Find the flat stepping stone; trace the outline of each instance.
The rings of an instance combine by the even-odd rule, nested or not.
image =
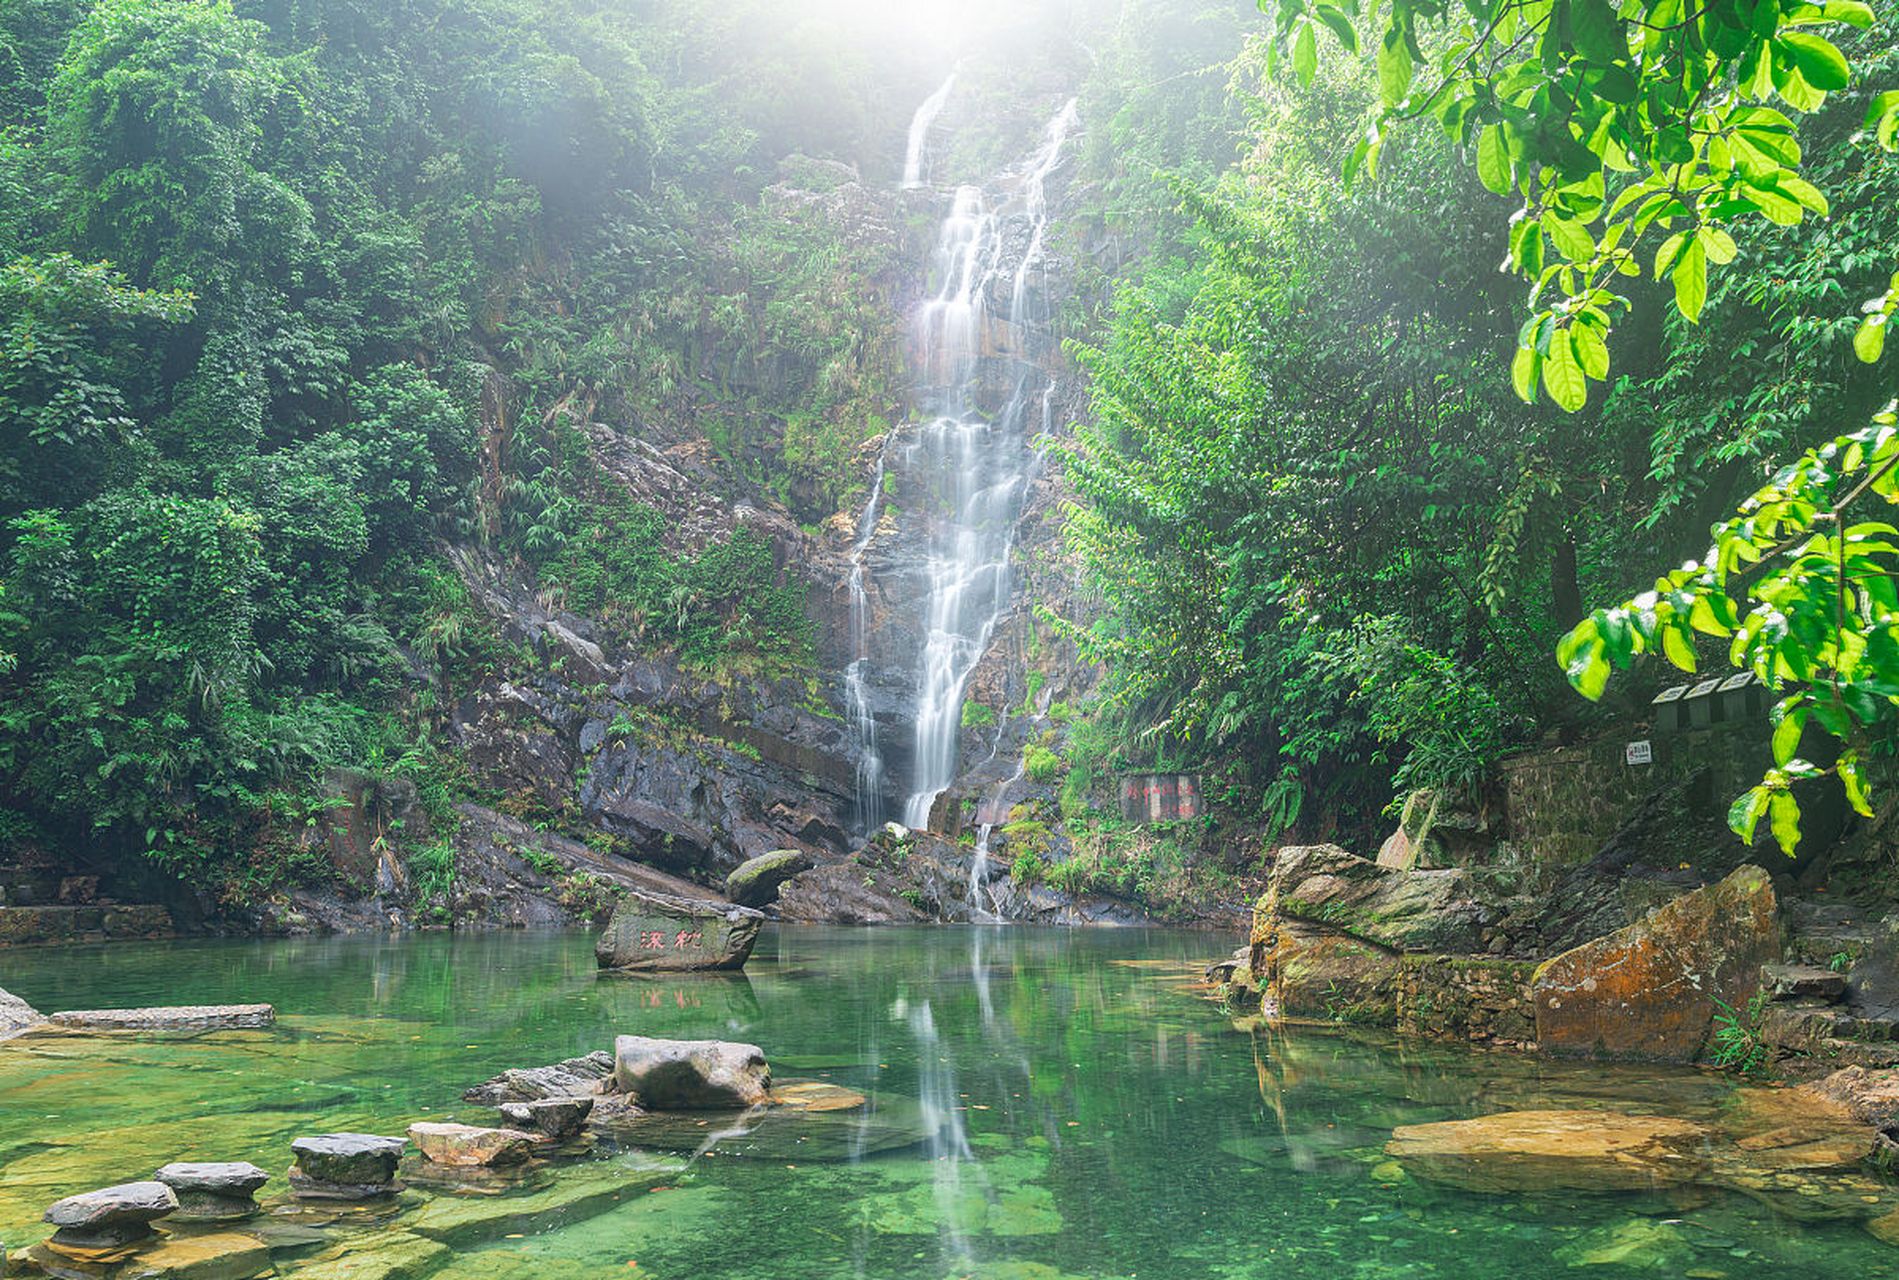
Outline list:
[[[67,1197],[55,1203],[44,1212],[43,1220],[58,1229],[47,1245],[55,1251],[75,1258],[94,1253],[112,1253],[151,1235],[151,1222],[174,1213],[179,1205],[172,1189],[159,1181],[144,1181],[114,1186]]]
[[[349,1133],[300,1138],[291,1143],[297,1166],[290,1171],[291,1187],[300,1195],[314,1198],[365,1199],[394,1191],[394,1176],[402,1153],[409,1143],[406,1138]]]
[[[246,1162],[180,1163],[167,1164],[156,1172],[155,1179],[171,1187],[179,1200],[177,1219],[181,1221],[228,1221],[247,1217],[259,1211],[252,1195],[268,1181],[269,1175],[265,1170]]]
[[[427,1160],[436,1164],[468,1168],[514,1165],[526,1161],[532,1154],[539,1141],[535,1134],[513,1129],[487,1128],[451,1123],[419,1122],[409,1126],[408,1137]]]
[[[161,1007],[134,1009],[69,1011],[50,1014],[47,1021],[64,1029],[94,1031],[195,1031],[268,1029],[274,1025],[276,1017],[274,1007],[268,1004]]]
[[[494,1196],[435,1198],[402,1218],[405,1229],[458,1248],[504,1239],[511,1234],[529,1235],[599,1216],[647,1192],[648,1188],[679,1176],[683,1163],[670,1159],[637,1167],[615,1160],[581,1168],[557,1169],[545,1186],[532,1191]]]

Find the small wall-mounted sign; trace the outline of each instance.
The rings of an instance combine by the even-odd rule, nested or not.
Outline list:
[[[1625,761],[1628,766],[1649,765],[1653,762],[1652,743],[1648,739],[1628,742],[1625,748]]]

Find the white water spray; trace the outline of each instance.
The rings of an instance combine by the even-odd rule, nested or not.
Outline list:
[[[939,235],[935,265],[939,291],[922,309],[917,324],[924,406],[933,413],[906,452],[906,468],[929,501],[933,522],[924,572],[927,583],[925,637],[918,670],[914,781],[902,815],[906,826],[924,828],[936,800],[954,780],[965,688],[1011,599],[1010,560],[1017,517],[1032,468],[1025,441],[1030,406],[1040,399],[1044,415],[1049,407],[1045,373],[1032,362],[1027,337],[1047,320],[1032,307],[1040,292],[1029,283],[1043,263],[1049,217],[1047,186],[1079,117],[1072,99],[1050,123],[1040,148],[1018,177],[1015,197],[994,207],[982,188],[960,187]],[[1013,378],[1013,390],[1000,414],[985,417],[979,405],[984,386]],[[1006,323],[992,311],[996,300],[1007,297]],[[1013,245],[1026,247],[1011,261]]]
[[[864,559],[877,527],[886,474],[886,455],[880,455],[867,503],[861,515],[851,557],[851,571],[849,576],[851,661],[845,671],[845,688],[856,766],[856,803],[859,830],[867,832],[875,829],[882,819],[883,763],[878,743],[876,722],[869,703],[865,680],[869,651],[869,610]]]

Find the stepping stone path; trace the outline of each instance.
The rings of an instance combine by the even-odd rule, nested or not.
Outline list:
[[[259,1208],[252,1196],[269,1180],[265,1170],[246,1162],[217,1163],[173,1163],[160,1168],[154,1175],[156,1180],[172,1188],[178,1199],[177,1219],[181,1221],[230,1221],[252,1216]]]
[[[563,1143],[577,1136],[594,1109],[595,1101],[592,1097],[550,1098],[524,1102],[508,1102],[500,1105],[499,1110],[503,1118],[513,1127],[541,1135],[544,1140]]]
[[[174,1213],[179,1206],[173,1190],[162,1182],[148,1181],[118,1185],[61,1199],[46,1210],[43,1219],[58,1229],[48,1243],[53,1250],[76,1256],[114,1252],[147,1239],[152,1233],[151,1222]]]
[[[399,1158],[409,1142],[404,1138],[346,1133],[296,1139],[291,1146],[297,1162],[288,1175],[295,1194],[306,1199],[366,1200],[386,1195],[397,1189],[394,1178]]]
[[[539,1140],[534,1134],[512,1129],[484,1128],[460,1124],[419,1122],[409,1126],[408,1136],[428,1161],[435,1164],[467,1168],[499,1167],[523,1163],[531,1156]]]

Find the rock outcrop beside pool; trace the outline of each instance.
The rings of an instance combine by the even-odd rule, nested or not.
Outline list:
[[[813,860],[800,850],[778,850],[747,860],[730,874],[725,881],[725,895],[737,904],[761,909],[776,899],[781,885],[788,880],[813,866]]]
[[[1780,960],[1782,948],[1777,898],[1766,871],[1745,865],[1717,884],[1687,894],[1653,911],[1646,919],[1549,960],[1537,970],[1532,982],[1538,1042],[1548,1052],[1684,1061],[1697,1058],[1708,1038],[1718,1004],[1740,1010],[1761,986],[1763,966]]]

